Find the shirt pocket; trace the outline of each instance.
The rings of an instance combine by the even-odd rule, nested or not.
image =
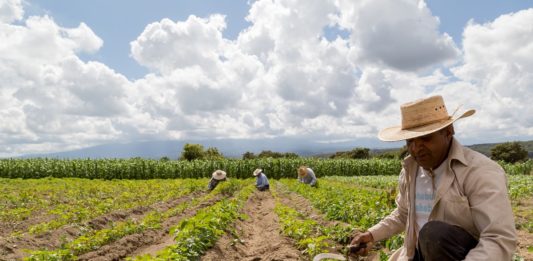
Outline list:
[[[444,222],[454,225],[456,225],[464,229],[472,235],[477,238],[475,231],[471,210],[467,196],[455,195],[450,195],[447,197],[443,198],[444,206]]]

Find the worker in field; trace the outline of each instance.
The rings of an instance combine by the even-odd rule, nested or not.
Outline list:
[[[256,178],[256,188],[261,191],[268,190],[269,190],[269,182],[267,176],[263,173],[262,169],[258,169],[254,170],[253,174]]]
[[[506,186],[507,182],[504,170],[495,162],[483,155],[461,145],[454,137],[453,123],[459,119],[468,117],[474,114],[476,110],[470,110],[460,113],[449,115],[442,96],[434,96],[401,105],[401,125],[384,129],[379,132],[378,138],[384,141],[398,141],[405,140],[410,155],[404,159],[399,180],[399,193],[396,198],[397,208],[388,216],[367,231],[356,235],[352,241],[352,245],[367,244],[357,254],[366,255],[374,242],[386,239],[398,233],[405,232],[404,246],[391,255],[390,260],[511,260],[517,243],[513,214]]]
[[[298,169],[298,181],[302,183],[307,184],[311,186],[316,187],[317,185],[317,179],[315,174],[313,170],[310,168],[306,166],[300,166]]]
[[[221,170],[216,170],[216,171],[212,173],[212,177],[209,182],[208,184],[208,188],[210,191],[216,188],[217,185],[221,182],[228,180],[226,172]]]

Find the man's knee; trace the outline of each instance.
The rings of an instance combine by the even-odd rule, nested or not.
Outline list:
[[[448,229],[450,225],[444,222],[440,221],[429,221],[420,229],[419,234],[419,240],[422,241],[431,241],[429,242],[439,241],[440,238],[447,237],[448,235],[447,231],[449,231],[449,229]]]
[[[464,229],[458,226],[449,224],[441,221],[430,221],[423,226],[419,233],[419,239],[417,249],[418,247],[424,260],[461,260],[465,258],[469,251],[477,245],[478,241]]]

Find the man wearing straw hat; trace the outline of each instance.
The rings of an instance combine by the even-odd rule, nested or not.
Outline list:
[[[256,169],[255,171],[254,169],[253,176],[257,177],[256,178],[256,188],[260,191],[270,190],[269,189],[269,182],[267,176],[264,174],[262,169]]]
[[[410,155],[404,159],[399,179],[399,193],[396,199],[397,208],[388,216],[367,231],[356,235],[352,241],[352,245],[367,244],[358,254],[366,255],[375,241],[379,241],[405,231],[404,246],[394,253],[389,260],[511,260],[516,246],[516,234],[513,215],[507,192],[505,172],[498,164],[479,153],[462,146],[454,137],[453,121],[474,115],[475,110],[469,110],[460,114],[453,114],[449,116],[442,97],[434,96],[401,105],[402,126],[386,128],[377,135],[382,141],[396,141],[405,140]]]
[[[307,184],[313,187],[316,187],[317,185],[317,179],[315,174],[313,170],[310,168],[306,166],[300,166],[298,169],[298,181],[301,183]]]
[[[212,177],[209,182],[208,187],[209,190],[211,190],[215,189],[218,184],[219,183],[227,180],[226,176],[226,172],[221,170],[216,170],[216,171],[212,173]]]

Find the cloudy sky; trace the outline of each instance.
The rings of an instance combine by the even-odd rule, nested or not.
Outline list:
[[[380,129],[400,123],[399,105],[408,101],[436,94],[444,96],[450,115],[458,105],[463,109],[476,108],[477,114],[456,123],[457,138],[467,144],[533,139],[533,0],[426,1],[408,0],[253,0],[143,1],[119,0],[112,1],[0,0],[0,156],[5,157],[31,153],[55,152],[108,143],[159,140],[232,138],[243,139],[286,137],[307,138],[316,141],[342,141],[375,138]]]

